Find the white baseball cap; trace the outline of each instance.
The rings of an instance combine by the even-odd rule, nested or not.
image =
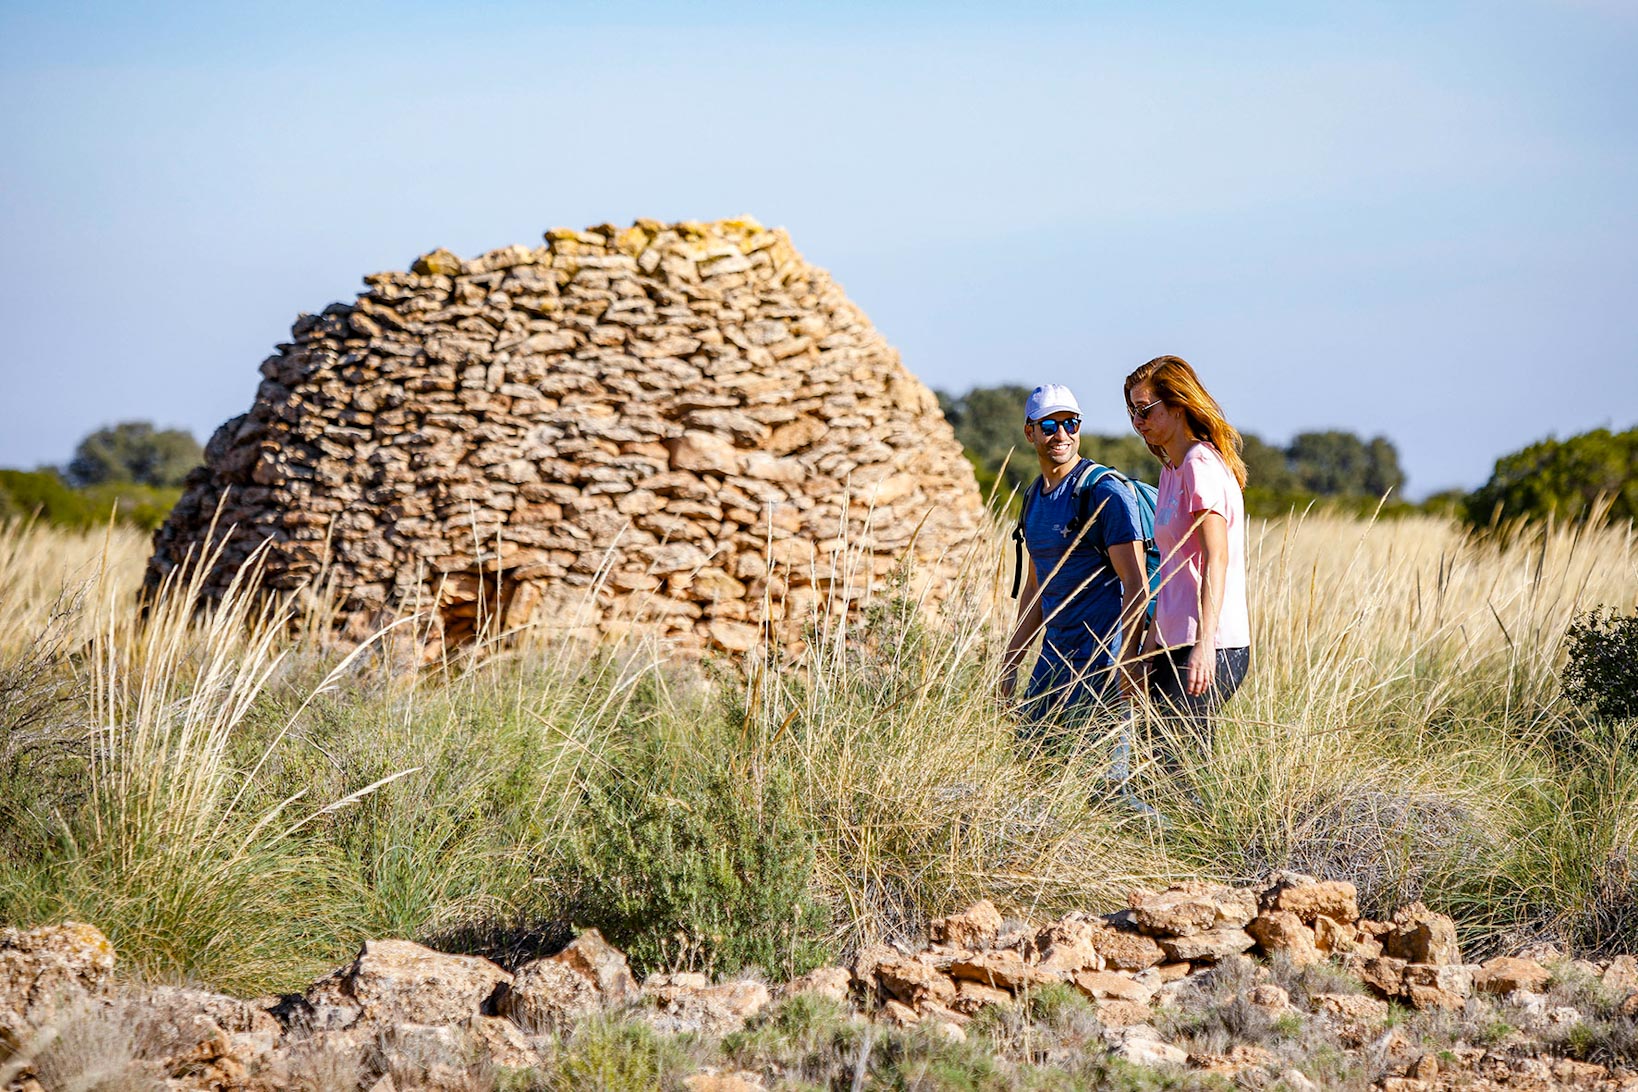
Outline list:
[[[1081,416],[1081,410],[1073,393],[1065,386],[1058,384],[1044,384],[1033,389],[1025,404],[1025,415],[1027,420],[1036,421],[1057,412],[1067,411]]]

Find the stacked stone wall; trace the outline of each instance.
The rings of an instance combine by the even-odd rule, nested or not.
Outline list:
[[[264,584],[329,596],[343,628],[359,638],[403,610],[425,610],[436,646],[532,623],[585,636],[644,628],[701,646],[741,651],[757,645],[769,623],[788,641],[817,610],[841,609],[911,559],[935,601],[980,528],[983,510],[971,469],[932,395],[826,273],[806,263],[783,232],[747,220],[668,224],[642,220],[626,228],[552,229],[541,247],[511,246],[465,262],[443,249],[417,259],[410,272],[371,275],[357,300],[297,319],[290,340],[261,365],[262,380],[251,410],[221,426],[155,544],[149,587],[232,528],[207,584],[216,593],[264,542]]]

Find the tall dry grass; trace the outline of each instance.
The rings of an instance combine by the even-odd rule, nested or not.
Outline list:
[[[759,906],[756,898],[792,897],[780,878],[795,870],[829,914],[817,933],[788,950],[836,952],[920,930],[928,917],[985,895],[1022,914],[1114,907],[1128,887],[1188,876],[1247,878],[1284,866],[1355,880],[1374,912],[1420,897],[1457,914],[1475,951],[1530,935],[1594,945],[1638,940],[1638,892],[1622,868],[1638,835],[1638,780],[1630,747],[1595,743],[1556,686],[1564,626],[1581,610],[1638,601],[1638,551],[1629,532],[1555,525],[1486,543],[1435,519],[1372,523],[1313,515],[1256,524],[1251,545],[1254,668],[1205,751],[1176,778],[1140,761],[1135,789],[1171,820],[1163,827],[1100,791],[1112,736],[1092,729],[1066,755],[1023,744],[993,685],[1013,605],[1004,594],[1004,527],[959,559],[959,589],[936,614],[924,610],[915,572],[876,580],[856,547],[832,555],[818,584],[840,599],[871,591],[863,616],[823,609],[799,657],[769,646],[740,664],[678,662],[661,646],[634,637],[593,648],[556,641],[544,627],[493,642],[431,670],[407,675],[368,649],[349,659],[257,598],[232,592],[213,611],[196,611],[197,587],[177,584],[140,620],[133,595],[147,545],[130,533],[77,537],[34,526],[0,528],[0,691],[30,662],[56,687],[42,708],[53,744],[4,750],[0,917],[30,921],[72,915],[99,922],[145,973],[253,989],[292,984],[369,934],[519,948],[557,919],[607,911],[612,890],[631,929],[631,891],[666,890],[672,920],[647,923],[654,936],[683,935],[674,958],[716,966],[744,952],[704,908],[734,905],[759,921],[807,922],[799,906]],[[707,868],[677,847],[700,832],[745,843],[707,849]]]
[[[1481,945],[1521,934],[1575,934],[1588,870],[1629,852],[1634,795],[1630,759],[1616,752],[1567,754],[1554,741],[1579,735],[1586,713],[1563,702],[1556,681],[1570,619],[1600,603],[1631,608],[1638,596],[1638,548],[1630,531],[1584,525],[1527,527],[1505,541],[1472,538],[1444,520],[1418,519],[1376,523],[1298,517],[1262,524],[1253,543],[1255,667],[1222,723],[1210,761],[1196,769],[1192,787],[1206,802],[1171,840],[1186,859],[1242,876],[1284,864],[1354,878],[1375,912],[1424,897],[1458,913]],[[1570,828],[1561,818],[1574,812],[1585,820]]]

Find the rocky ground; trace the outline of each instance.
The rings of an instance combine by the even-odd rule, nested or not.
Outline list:
[[[1452,920],[1414,903],[1381,922],[1360,917],[1353,885],[1282,873],[1260,889],[1198,884],[1132,894],[1129,908],[1106,916],[1076,913],[1042,924],[1004,918],[988,901],[933,923],[925,947],[867,946],[848,967],[823,967],[786,984],[663,973],[636,982],[623,954],[588,929],[557,954],[509,968],[476,956],[441,953],[404,940],[368,941],[352,962],[294,995],[243,1000],[196,989],[139,985],[116,973],[116,952],[96,927],[74,923],[0,933],[0,1073],[7,1088],[319,1089],[681,1087],[695,1090],[837,1087],[1379,1088],[1387,1092],[1446,1089],[1638,1089],[1638,957],[1580,961],[1546,947],[1472,964],[1463,961]]]

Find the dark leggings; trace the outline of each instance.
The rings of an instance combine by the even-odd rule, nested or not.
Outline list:
[[[1167,650],[1157,658],[1149,673],[1149,695],[1162,719],[1162,736],[1159,749],[1162,765],[1175,768],[1181,764],[1183,753],[1193,745],[1202,755],[1209,752],[1212,740],[1211,719],[1241,685],[1249,667],[1249,647],[1217,649],[1215,675],[1211,686],[1203,695],[1193,696],[1186,693],[1188,661],[1193,645]]]

